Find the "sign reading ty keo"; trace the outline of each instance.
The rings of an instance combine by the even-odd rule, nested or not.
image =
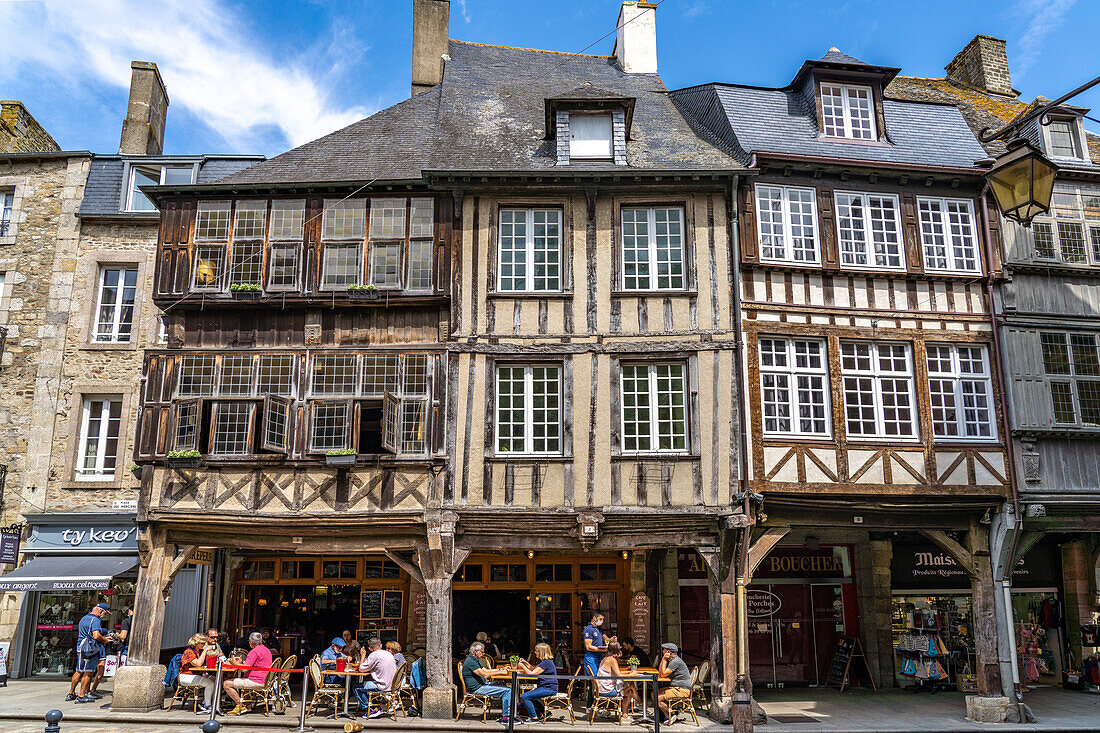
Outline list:
[[[58,524],[34,525],[25,551],[38,554],[45,553],[82,553],[86,552],[105,553],[121,553],[132,554],[137,552],[137,529],[135,525],[111,524],[64,525]]]

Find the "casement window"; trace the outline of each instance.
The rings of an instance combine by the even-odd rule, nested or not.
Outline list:
[[[1055,183],[1050,209],[1047,214],[1036,217],[1030,230],[1036,258],[1059,261],[1074,264],[1100,264],[1100,186],[1090,186],[1067,183]]]
[[[824,136],[866,140],[877,140],[874,116],[873,93],[871,87],[842,84],[821,84],[822,129]]]
[[[399,369],[400,357],[396,355],[364,355],[363,360],[363,367],[361,392],[364,396],[373,397],[382,397],[386,392],[397,393],[399,388]]]
[[[301,199],[293,200],[277,200],[272,201],[271,208],[269,238],[273,241],[301,241],[303,237],[305,216],[305,201]]]
[[[250,396],[253,392],[254,388],[256,361],[252,355],[223,355],[220,359],[217,390],[219,395],[226,396]]]
[[[911,350],[908,344],[888,342],[841,341],[841,370],[845,403],[845,414],[848,436],[855,438],[917,438]]]
[[[213,245],[195,245],[195,263],[192,286],[194,291],[222,291],[225,272],[226,246],[221,244]]]
[[[361,269],[360,258],[363,247],[359,244],[342,244],[340,245],[326,245],[323,250],[321,285],[323,289],[337,289],[360,284]]]
[[[622,450],[627,453],[683,453],[688,451],[687,426],[687,391],[686,366],[682,363],[659,363],[655,364],[622,364],[621,369],[621,395],[623,434]]]
[[[233,354],[188,354],[180,358],[176,396],[181,397],[201,397],[228,396],[232,397],[276,395],[293,396],[295,392],[294,381],[297,360],[295,356],[286,354],[271,355]]]
[[[11,192],[0,192],[0,237],[9,235],[11,221],[14,202],[14,194]]]
[[[313,402],[311,406],[311,450],[318,452],[324,452],[334,450],[347,450],[350,446],[351,402]]]
[[[557,292],[561,290],[561,211],[554,209],[501,209],[498,252],[498,290],[502,292]]]
[[[100,481],[113,479],[115,475],[121,421],[122,401],[120,397],[93,397],[83,399],[82,410],[82,419],[75,473],[78,480]]]
[[[686,288],[683,212],[682,208],[624,208],[621,213],[622,227],[622,249],[623,289],[630,291],[661,290],[682,290]]]
[[[201,396],[209,396],[214,394],[214,390],[216,378],[216,355],[188,355],[181,358],[179,367],[177,393],[180,397]]]
[[[819,262],[818,242],[816,235],[816,206],[814,189],[758,184],[755,187],[758,217],[758,230],[760,246],[760,258],[764,261],[803,264],[815,264]]]
[[[200,412],[202,404],[200,400],[191,399],[178,401],[174,404],[174,450],[197,450]]]
[[[357,394],[359,356],[351,354],[337,354],[335,355],[314,355],[312,375],[310,386],[312,395],[323,396],[338,396],[353,395]]]
[[[250,448],[251,421],[255,408],[255,403],[242,401],[217,402],[213,406],[213,417],[214,421],[211,454],[215,456],[233,456],[248,455]]]
[[[301,269],[301,252],[304,229],[305,209],[305,200],[274,200],[271,204],[270,222],[268,236],[270,246],[267,289],[271,291],[294,291],[298,289]]]
[[[410,240],[409,245],[408,262],[406,282],[406,289],[410,291],[431,291],[433,287],[433,266],[434,248],[432,240]]]
[[[518,455],[561,454],[561,368],[557,365],[502,365],[497,368],[496,441],[497,454]]]
[[[1097,335],[1088,333],[1041,333],[1040,337],[1045,371],[1048,377],[1055,423],[1059,425],[1100,426],[1100,354]]]
[[[398,242],[372,242],[371,247],[370,276],[370,284],[374,285],[379,288],[396,289],[401,287],[401,254],[402,244]]]
[[[267,396],[264,401],[263,426],[263,449],[281,452],[287,452],[289,448],[289,431],[291,419],[290,413],[293,405],[289,399],[272,396]]]
[[[364,199],[350,199],[342,200],[326,199],[324,203],[322,229],[322,240],[344,240],[353,239],[361,241],[364,237],[366,213]]]
[[[370,239],[403,239],[405,235],[406,200],[402,198],[373,198],[370,202]]]
[[[264,245],[267,217],[267,201],[241,201],[236,203],[233,230],[233,241],[230,260],[229,279],[230,285],[237,284],[261,285],[263,273]]]
[[[865,193],[837,192],[835,196],[837,213],[837,226],[841,266],[858,268],[903,269],[901,227],[898,200],[896,196]]]
[[[166,165],[162,166],[142,164],[130,165],[126,199],[124,203],[124,210],[130,212],[153,212],[157,210],[151,201],[138,189],[142,186],[157,185],[187,185],[193,183],[195,168],[194,164],[180,165]]]
[[[195,242],[225,242],[229,239],[230,201],[201,201],[198,205],[196,217]]]
[[[830,434],[830,427],[827,383],[828,375],[825,343],[817,340],[762,338],[759,342],[762,406],[765,434],[805,436],[824,436]]]
[[[258,395],[291,395],[295,394],[294,381],[296,358],[290,355],[260,355],[258,362],[258,370],[257,391]]]
[[[953,273],[980,273],[980,264],[972,201],[967,200],[917,197],[925,270]]]
[[[96,323],[94,337],[95,343],[127,343],[131,342],[134,314],[137,272],[137,268],[104,267],[100,272]]]
[[[996,437],[991,375],[987,349],[983,346],[928,345],[926,349],[934,436],[938,439],[959,440],[990,440]]]
[[[608,160],[613,157],[613,127],[611,114],[587,114],[574,112],[569,115],[569,136],[570,159]]]
[[[1039,125],[1043,135],[1047,154],[1052,157],[1072,158],[1080,160],[1088,158],[1082,146],[1083,140],[1080,131],[1080,120],[1076,118],[1054,118],[1046,125]]]
[[[301,254],[301,243],[276,243],[271,245],[267,289],[273,291],[292,291],[298,289]]]
[[[378,288],[424,292],[433,290],[434,228],[434,200],[430,198],[375,198],[370,200],[369,253],[368,259],[369,269],[368,282]]]

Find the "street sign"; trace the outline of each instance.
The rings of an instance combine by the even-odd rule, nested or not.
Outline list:
[[[0,534],[0,563],[8,563],[13,564],[17,563],[20,546],[20,532],[2,531]]]

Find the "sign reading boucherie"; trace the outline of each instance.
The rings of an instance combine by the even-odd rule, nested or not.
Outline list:
[[[851,576],[848,558],[848,547],[832,546],[814,550],[804,547],[776,547],[760,564],[754,574],[754,578],[842,578]]]

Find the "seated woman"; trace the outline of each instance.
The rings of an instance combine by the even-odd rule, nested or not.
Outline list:
[[[215,650],[215,645],[209,644],[207,636],[200,633],[192,636],[189,640],[189,646],[184,650],[181,661],[179,680],[180,684],[191,686],[201,686],[204,691],[203,703],[196,712],[200,714],[209,713],[212,704],[216,686],[215,680],[207,675],[192,671],[196,667],[207,667],[215,664],[220,652]]]
[[[553,660],[553,653],[549,645],[545,643],[538,643],[534,649],[534,656],[539,661],[537,665],[531,665],[526,660],[520,659],[517,665],[522,672],[540,677],[538,684],[535,688],[523,693],[520,699],[527,709],[528,720],[540,720],[544,718],[545,711],[539,699],[555,695],[559,690],[559,681],[554,677],[557,673],[557,668]]]
[[[357,641],[353,640],[346,645],[343,651],[343,654],[349,666],[357,666],[365,661],[367,654],[366,649],[362,647]]]
[[[393,655],[398,666],[405,663],[406,659],[401,651],[401,646],[399,642],[391,640],[385,643],[384,648]]]
[[[634,683],[626,683],[622,680],[613,679],[624,675],[620,668],[618,660],[622,655],[621,647],[617,641],[608,642],[606,654],[600,664],[596,676],[596,685],[599,696],[610,698],[622,697],[622,709],[624,713],[630,711],[635,702],[639,702]]]

